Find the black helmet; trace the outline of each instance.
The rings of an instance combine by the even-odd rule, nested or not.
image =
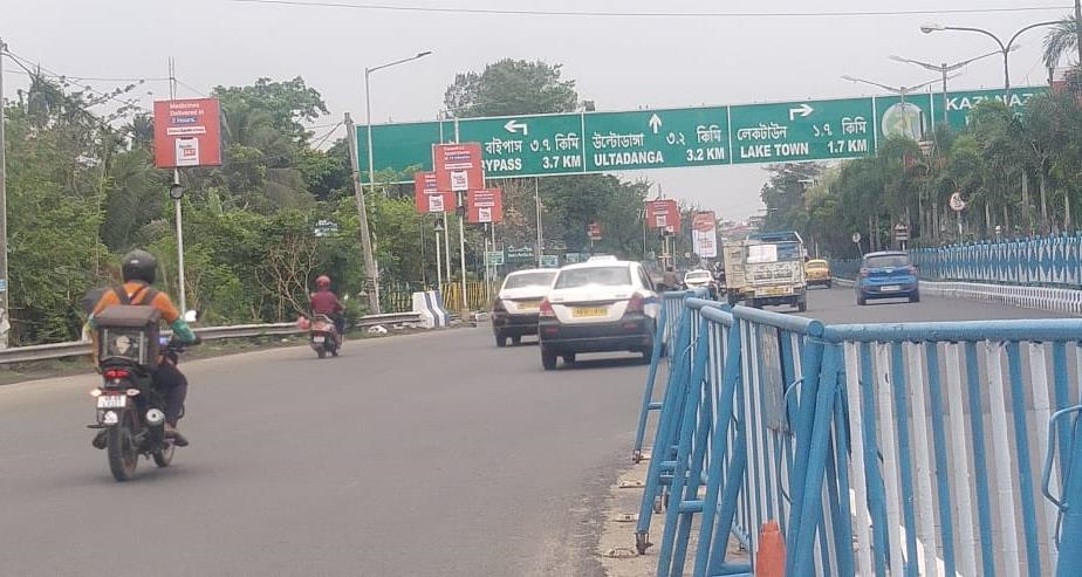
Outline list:
[[[146,251],[137,249],[130,252],[124,256],[122,263],[122,274],[124,282],[137,281],[142,281],[148,284],[153,284],[156,277],[157,259],[150,253]]]

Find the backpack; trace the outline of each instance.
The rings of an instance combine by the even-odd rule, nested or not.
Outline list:
[[[111,289],[117,296],[120,302],[104,309],[94,317],[98,338],[98,358],[103,362],[109,359],[123,359],[144,366],[150,366],[155,363],[158,356],[161,313],[148,303],[152,302],[159,292],[148,286],[142,286],[130,298],[122,287],[115,287]],[[132,304],[136,300],[140,304]]]

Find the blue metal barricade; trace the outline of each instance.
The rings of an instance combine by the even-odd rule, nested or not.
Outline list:
[[[678,346],[662,409],[655,448],[638,528],[640,543],[644,542],[655,500],[667,478],[671,497],[658,555],[658,576],[680,576],[693,555],[695,576],[746,575],[751,567],[726,558],[730,533],[756,552],[759,526],[770,519],[779,522],[785,539],[787,575],[1048,575],[1057,569],[1059,522],[1064,546],[1058,575],[1082,573],[1082,476],[1069,473],[1082,465],[1082,435],[1066,410],[1079,402],[1081,319],[825,326],[809,319],[687,298],[674,343]],[[1063,453],[1058,461],[1049,456],[1041,479],[1044,446],[1059,446]],[[699,518],[697,549],[691,550],[694,519]]]
[[[702,296],[702,292],[688,291],[673,291],[662,294],[662,305],[656,329],[653,351],[637,427],[632,456],[633,462],[640,462],[644,456],[643,449],[650,412],[661,410],[661,403],[654,400],[654,393],[658,375],[662,368],[668,369],[667,361],[673,357],[674,342],[673,335],[684,311],[684,302],[687,297]]]

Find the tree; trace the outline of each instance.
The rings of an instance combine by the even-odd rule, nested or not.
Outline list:
[[[579,104],[573,81],[561,80],[561,64],[552,65],[539,61],[531,62],[520,60],[505,59],[486,66],[483,73],[470,72],[457,74],[454,83],[445,91],[444,104],[455,116],[464,117],[554,113],[574,110]]]
[[[228,87],[218,86],[212,91],[212,95],[220,99],[228,121],[230,111],[237,115],[240,110],[254,110],[266,115],[270,126],[297,143],[304,143],[311,135],[303,126],[302,122],[315,120],[328,111],[320,93],[313,88],[307,86],[303,78],[298,76],[291,80],[282,82],[274,81],[268,78],[259,78],[254,85],[239,87]]]
[[[1044,37],[1043,60],[1046,68],[1055,69],[1065,55],[1077,54],[1079,38],[1082,34],[1082,23],[1076,20],[1074,14],[1063,17]]]

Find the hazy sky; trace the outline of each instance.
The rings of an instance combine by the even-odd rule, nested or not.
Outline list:
[[[93,79],[166,77],[168,57],[176,58],[181,97],[204,95],[213,86],[247,84],[262,76],[283,80],[299,75],[323,94],[332,116],[318,122],[317,135],[326,131],[348,111],[363,124],[363,69],[431,49],[433,56],[372,75],[374,122],[433,120],[455,75],[506,57],[562,63],[565,77],[576,81],[581,98],[594,100],[600,110],[716,105],[870,95],[877,89],[841,80],[845,74],[895,86],[921,84],[936,74],[887,59],[891,53],[929,62],[956,62],[997,49],[992,39],[974,33],[946,32],[924,35],[918,29],[922,23],[983,27],[1005,38],[1027,24],[1056,19],[1070,12],[1070,0],[911,0],[905,3],[864,0],[759,0],[755,2],[671,0],[330,0],[339,4],[478,9],[671,13],[696,12],[696,17],[634,17],[510,15],[271,5],[221,0],[0,0],[0,36],[14,53],[57,73]],[[767,175],[759,166],[653,170],[626,174],[630,179],[641,175],[662,186],[666,195],[696,203],[729,218],[746,218],[762,208],[758,193]],[[1017,85],[1043,83],[1047,75],[1039,61],[1043,30],[1026,31],[1010,60],[1012,81]],[[994,56],[972,65],[950,83],[953,89],[1001,87],[1002,61]],[[841,16],[765,16],[761,13],[881,12],[950,9],[955,14]],[[168,83],[149,80],[139,92],[143,102],[168,97]],[[4,80],[8,99],[27,81],[8,60]],[[960,13],[956,11],[1034,7],[1041,10],[992,13]],[[86,79],[84,83],[103,90],[116,82]]]

